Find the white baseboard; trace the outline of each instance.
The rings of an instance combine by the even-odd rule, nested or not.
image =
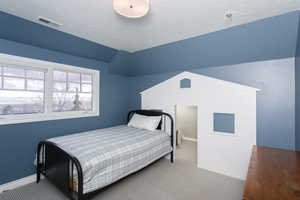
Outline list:
[[[22,178],[5,184],[0,185],[0,193],[1,193],[8,190],[12,190],[19,187],[32,183],[36,181],[36,174],[33,174],[33,175]]]
[[[189,138],[189,137],[182,136],[182,139],[185,140],[195,142],[197,142],[197,139],[193,138]]]

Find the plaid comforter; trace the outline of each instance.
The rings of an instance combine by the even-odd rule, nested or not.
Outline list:
[[[100,129],[71,135],[54,138],[47,140],[53,142],[70,154],[71,154],[77,158],[81,164],[83,173],[84,192],[88,192],[109,184],[120,178],[145,166],[165,154],[171,152],[172,149],[170,141],[170,137],[167,133],[160,131],[150,131],[129,127],[125,125],[102,129]]]

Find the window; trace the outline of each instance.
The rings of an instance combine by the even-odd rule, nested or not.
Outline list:
[[[54,71],[53,92],[53,112],[76,111],[88,111],[92,110],[92,76],[89,74],[76,73],[61,71]]]
[[[95,116],[99,116],[99,71],[78,67],[19,57],[2,54],[0,54],[0,124],[7,124],[59,119]]]
[[[181,80],[180,81],[180,88],[191,88],[191,80],[189,79],[185,78]]]
[[[43,113],[44,111],[44,71],[31,70],[14,67],[0,67],[0,115],[22,114]]]
[[[214,113],[214,132],[226,134],[232,135],[235,134],[235,114],[229,113]]]

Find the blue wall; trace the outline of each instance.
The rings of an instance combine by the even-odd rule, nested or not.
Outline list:
[[[3,53],[44,60],[73,65],[100,70],[100,117],[95,117],[49,121],[0,126],[0,174],[0,184],[30,175],[34,173],[33,161],[37,143],[42,140],[53,137],[72,133],[115,125],[124,123],[126,119],[128,108],[128,93],[127,78],[122,76],[109,74],[107,64],[99,61],[77,57],[62,53],[43,49],[18,43],[0,39],[0,53]]]
[[[127,70],[123,70],[126,66],[113,65],[111,70],[117,73],[131,75],[133,76],[176,71],[188,70],[202,68],[235,64],[254,61],[277,59],[295,56],[297,36],[298,18],[298,12],[293,12],[265,19],[219,31],[196,37],[136,52],[130,55],[127,59]]]
[[[295,94],[296,100],[295,98],[296,103],[296,107],[295,105],[296,111],[295,119],[296,123],[296,128],[295,132],[296,138],[295,144],[296,142],[296,148],[299,152],[300,150],[300,19],[299,22],[297,39],[297,44],[295,60]]]
[[[107,62],[111,60],[118,51],[114,49],[74,36],[33,22],[5,13],[0,11],[0,22],[1,26],[0,31],[0,38],[18,42],[43,48],[51,50],[59,51],[65,53],[73,55]]]
[[[258,95],[258,119],[257,123],[258,143],[260,145],[288,149],[295,149],[295,143],[300,148],[300,130],[299,132],[298,143],[295,139],[295,126],[300,126],[295,123],[295,105],[295,80],[299,85],[300,70],[296,68],[296,79],[295,76],[295,63],[294,59],[286,60],[276,60],[278,59],[295,57],[297,44],[299,21],[299,11],[289,13],[261,20],[247,24],[208,34],[136,52],[130,55],[127,59],[127,75],[136,76],[132,78],[131,85],[133,98],[130,101],[130,107],[139,107],[140,103],[137,93],[184,70],[187,70],[226,80],[257,87],[263,89]],[[118,72],[123,73],[124,68],[114,66],[114,72]],[[296,59],[296,65],[300,65],[300,59]],[[270,60],[270,62],[255,62],[254,61]],[[226,65],[238,64],[233,66]]]
[[[121,50],[116,53],[116,54],[111,60],[109,64],[109,72],[113,74],[118,74],[125,75],[127,76],[131,74],[131,70],[130,66],[134,65],[133,64],[133,60],[132,62],[131,57],[132,54],[126,51],[121,51]]]
[[[221,79],[255,87],[262,89],[257,95],[257,141],[258,145],[287,149],[295,149],[295,79],[294,75],[295,63],[294,58],[287,58],[287,59],[253,62],[240,64],[229,66],[202,68],[191,70],[189,71],[192,72],[201,74]],[[141,104],[139,92],[151,87],[181,72],[170,72],[143,76],[131,77],[130,82],[130,108],[139,108]]]

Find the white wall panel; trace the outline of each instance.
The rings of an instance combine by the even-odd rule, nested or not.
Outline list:
[[[245,179],[252,148],[256,143],[256,93],[258,89],[204,76],[187,72],[184,72],[140,93],[142,94],[142,109],[161,109],[169,113],[175,118],[175,105],[194,105],[198,106],[198,167],[240,179]],[[224,113],[235,113],[235,134],[222,134],[213,132],[213,112]],[[180,80],[184,78],[188,78],[192,80],[192,88],[180,88]]]

